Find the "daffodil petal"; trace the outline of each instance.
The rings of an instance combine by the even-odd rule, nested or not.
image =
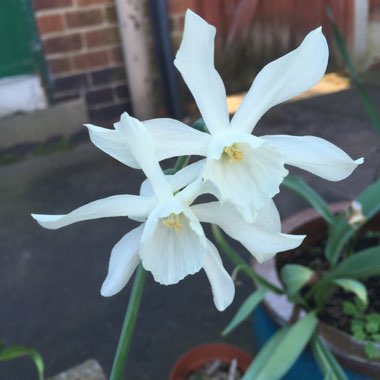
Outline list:
[[[254,222],[260,227],[262,227],[267,230],[273,232],[278,233],[276,232],[281,232],[281,221],[279,213],[275,204],[271,199],[267,204],[258,210],[256,218]]]
[[[140,261],[140,258],[138,254],[138,250],[141,237],[143,230],[143,224],[128,233],[116,244],[112,250],[110,258],[107,276],[101,288],[101,295],[105,297],[109,297],[114,295],[121,291],[128,282]]]
[[[325,72],[328,60],[328,46],[325,38],[322,33],[321,28],[317,28],[308,34],[300,46],[296,49],[282,57],[268,64],[260,71],[231,122],[231,127],[248,132],[252,131],[257,122],[266,111],[272,107],[291,98],[304,92],[319,82]]]
[[[198,272],[202,267],[207,250],[206,239],[202,228],[199,222],[196,218],[188,209],[172,207],[172,202],[167,205],[160,205],[157,210],[153,211],[149,216],[146,222],[142,238],[139,252],[143,266],[146,270],[151,271],[155,281],[165,285],[175,284],[188,275]],[[165,222],[172,216],[175,222],[172,227]]]
[[[168,176],[168,180],[172,187],[173,192],[176,192],[181,189],[193,182],[199,178],[205,166],[206,161],[203,159],[187,166],[180,170],[176,173],[174,175]]]
[[[273,196],[279,192],[279,186],[288,172],[284,167],[284,159],[281,153],[263,140],[257,137],[247,134],[233,134],[228,138],[218,139],[214,139],[210,147],[206,166],[203,172],[203,178],[212,182],[219,192],[221,202],[231,202],[239,211],[246,221],[253,221],[256,216],[257,210],[266,205]],[[227,146],[234,146],[242,155],[242,160],[234,160],[228,157],[222,149]]]
[[[125,216],[138,217],[146,217],[155,206],[155,202],[152,198],[148,198],[132,195],[117,195],[102,199],[101,199],[80,207],[65,215],[52,215],[32,214],[32,217],[43,227],[50,229],[56,229],[81,221],[107,217]]]
[[[293,235],[283,234],[279,232],[274,232],[265,228],[257,223],[249,223],[245,222],[230,204],[221,204],[217,202],[212,202],[204,204],[191,206],[191,209],[201,222],[212,223],[220,227],[230,236],[241,243],[259,262],[263,262],[271,258],[277,253],[298,247],[302,242],[305,236],[303,235]]]
[[[121,117],[120,122],[115,123],[115,128],[120,134],[124,135],[129,150],[151,183],[156,196],[161,200],[165,199],[171,195],[171,188],[158,162],[155,152],[155,148],[152,136],[150,134],[141,122],[124,112]]]
[[[199,178],[202,171],[203,171],[205,164],[205,160],[200,160],[183,168],[173,175],[166,175],[166,178],[170,185],[173,193],[174,193],[182,189]],[[142,183],[140,187],[140,196],[154,196],[154,192],[149,179],[145,179]]]
[[[143,123],[152,135],[155,144],[156,154],[159,161],[173,157],[187,155],[193,155],[206,156],[207,152],[207,146],[211,138],[211,136],[207,133],[201,132],[179,121],[168,118],[160,118],[144,121]]]
[[[189,89],[193,95],[207,127],[211,134],[229,126],[229,117],[227,107],[225,87],[219,75],[214,66],[214,41],[216,29],[200,17],[188,9],[185,18],[185,25],[181,44],[174,61],[175,65],[180,72]]]
[[[87,127],[89,132],[90,138],[93,144],[101,150],[108,154],[112,157],[126,165],[133,168],[137,169],[141,168],[138,163],[130,152],[127,146],[124,136],[117,131],[113,129],[108,129],[89,124],[84,125]]]
[[[285,163],[308,171],[325,179],[333,181],[338,181],[347,178],[359,164],[363,163],[363,158],[353,160],[342,150],[335,145],[321,138],[312,136],[302,136],[274,135],[261,137],[277,148],[285,157]]]
[[[208,251],[204,259],[203,268],[205,271],[210,283],[213,295],[214,302],[217,309],[221,311],[225,310],[232,302],[234,298],[235,292],[235,288],[234,283],[231,277],[228,273],[223,266],[220,256],[215,246],[208,240]]]

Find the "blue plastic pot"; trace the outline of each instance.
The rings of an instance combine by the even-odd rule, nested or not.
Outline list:
[[[285,376],[283,376],[282,380],[298,380],[302,379],[313,380],[321,380],[323,377],[310,349],[304,351]],[[253,314],[253,322],[254,342],[256,353],[260,350],[274,333],[278,330],[278,326],[273,322],[263,308],[260,305]],[[348,378],[351,380],[377,380],[374,378],[365,376],[348,370],[344,368]],[[380,375],[376,378],[380,379]]]

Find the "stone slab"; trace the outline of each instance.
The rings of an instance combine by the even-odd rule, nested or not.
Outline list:
[[[100,365],[95,359],[90,359],[85,362],[55,376],[47,380],[107,380],[102,369]]]
[[[71,101],[52,106],[44,110],[38,110],[31,113],[23,113],[12,116],[0,118],[0,150],[4,150],[20,144],[44,142],[50,138],[56,136],[68,137],[82,130],[83,124],[88,121],[87,108],[83,99]]]

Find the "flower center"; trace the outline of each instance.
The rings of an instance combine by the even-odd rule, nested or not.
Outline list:
[[[180,220],[179,215],[172,213],[167,217],[162,219],[162,223],[163,223],[165,227],[170,228],[168,229],[172,228],[177,232],[178,232],[182,229],[183,225],[180,222]]]
[[[244,159],[244,155],[243,151],[238,148],[235,144],[232,144],[232,145],[225,147],[223,152],[229,157],[229,162],[239,162],[243,160]]]

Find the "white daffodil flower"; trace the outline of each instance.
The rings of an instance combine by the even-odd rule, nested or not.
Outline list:
[[[279,191],[279,186],[288,173],[283,164],[296,166],[328,180],[337,181],[346,178],[364,159],[353,160],[341,149],[320,137],[277,135],[256,137],[251,134],[257,122],[268,109],[309,89],[321,79],[326,69],[328,58],[328,47],[320,27],[309,33],[298,48],[265,66],[257,76],[238,110],[230,122],[228,113],[225,88],[221,79],[214,67],[214,46],[215,28],[188,9],[186,14],[183,38],[174,63],[180,72],[193,95],[210,134],[193,129],[178,121],[166,118],[145,121],[144,125],[149,129],[155,141],[157,158],[161,160],[175,156],[188,155],[206,156],[206,163],[201,174],[203,179],[211,181],[218,189],[221,202],[231,202],[248,222],[256,220],[258,210],[269,202],[272,197]],[[109,130],[89,125],[92,142],[97,146],[125,164],[135,167],[135,162],[126,148],[122,131],[118,128]]]
[[[154,137],[159,158],[164,159],[172,156],[193,154],[207,157],[205,168],[202,174],[203,178],[209,180],[218,188],[222,201],[230,201],[249,222],[255,220],[255,213],[279,191],[279,186],[288,171],[284,168],[284,164],[292,165],[309,171],[328,180],[337,181],[346,178],[364,160],[360,159],[355,161],[339,148],[325,140],[317,137],[307,136],[298,137],[284,135],[256,137],[251,134],[257,122],[268,109],[309,89],[321,79],[326,69],[328,58],[328,47],[320,27],[309,33],[298,48],[265,66],[257,76],[239,108],[230,122],[227,107],[225,88],[221,79],[214,67],[214,46],[215,28],[188,9],[186,14],[183,38],[174,62],[194,97],[210,135],[190,128],[180,122],[168,119],[158,119],[145,122]]]
[[[206,183],[197,177],[204,163],[200,161],[183,169],[172,176],[165,176],[160,167],[156,157],[152,138],[142,123],[124,113],[120,122],[114,126],[124,137],[125,148],[121,151],[118,143],[114,145],[110,144],[105,151],[113,156],[124,157],[125,153],[133,162],[135,167],[141,168],[148,178],[141,186],[140,195],[116,195],[87,204],[65,215],[31,215],[45,228],[56,229],[76,222],[105,217],[126,216],[143,224],[126,234],[113,248],[110,259],[108,273],[100,291],[103,296],[111,296],[119,292],[127,283],[140,261],[145,269],[152,272],[154,279],[161,284],[175,284],[189,274],[193,274],[203,268],[210,282],[215,303],[217,310],[224,310],[232,301],[235,293],[233,281],[223,266],[217,249],[205,236],[200,222],[216,223],[229,235],[239,241],[260,261],[268,259],[278,252],[298,247],[305,236],[281,234],[279,217],[276,209],[271,202],[258,223],[245,223],[233,208],[213,202],[191,206],[197,196],[208,191]],[[93,126],[88,126],[91,134]]]

